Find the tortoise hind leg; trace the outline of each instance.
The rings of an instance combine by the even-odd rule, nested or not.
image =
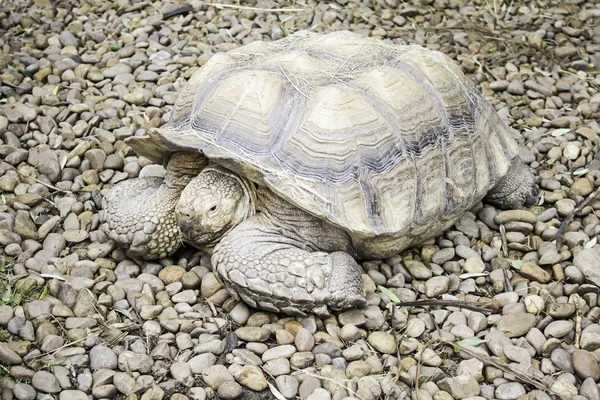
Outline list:
[[[509,169],[506,174],[490,191],[484,199],[489,203],[503,209],[515,209],[534,204],[539,191],[536,185],[534,176],[530,168],[515,156]]]

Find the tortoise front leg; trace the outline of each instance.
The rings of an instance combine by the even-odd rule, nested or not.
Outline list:
[[[139,178],[120,182],[108,191],[103,200],[103,208],[100,214],[103,231],[121,247],[126,249],[126,253],[131,257],[149,260],[166,257],[172,254],[181,246],[182,238],[175,214],[175,207],[182,191],[192,178],[198,175],[207,164],[207,160],[201,153],[173,153],[167,165],[167,172],[164,180],[160,178]]]
[[[250,218],[239,225],[222,239],[216,247],[212,259],[213,268],[223,280],[234,297],[242,299],[252,307],[295,315],[304,315],[308,312],[328,316],[327,306],[333,309],[344,309],[366,305],[366,299],[363,291],[360,267],[349,253],[341,251],[330,252],[313,251],[307,243],[286,235],[262,213]]]

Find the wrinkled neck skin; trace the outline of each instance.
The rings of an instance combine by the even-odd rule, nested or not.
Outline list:
[[[257,187],[257,218],[262,221],[263,229],[267,228],[282,235],[282,241],[308,251],[318,251],[331,252],[342,251],[355,256],[355,250],[347,232],[322,219],[318,218],[299,208],[275,194],[270,190],[264,187]]]
[[[165,184],[168,188],[181,191],[190,181],[203,171],[208,164],[208,160],[201,152],[174,152],[169,159],[165,166],[166,171],[165,178]]]

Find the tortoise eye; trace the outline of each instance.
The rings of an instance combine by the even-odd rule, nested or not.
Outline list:
[[[208,209],[207,213],[210,215],[210,214],[214,214],[217,211],[218,207],[217,205],[214,205]]]

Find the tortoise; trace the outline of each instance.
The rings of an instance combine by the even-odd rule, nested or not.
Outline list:
[[[490,103],[468,82],[460,68],[449,57],[417,45],[396,45],[345,31],[323,34],[301,31],[277,41],[252,43],[214,56],[193,74],[179,95],[166,125],[125,141],[134,152],[166,167],[165,176],[126,180],[113,186],[104,198],[101,216],[104,231],[132,257],[147,260],[170,256],[185,242],[197,248],[210,248],[212,268],[233,296],[256,308],[293,315],[319,314],[367,304],[357,259],[384,259],[439,235],[482,200],[501,208],[518,208],[536,201],[537,190],[531,169],[517,158],[519,136],[502,121]]]

